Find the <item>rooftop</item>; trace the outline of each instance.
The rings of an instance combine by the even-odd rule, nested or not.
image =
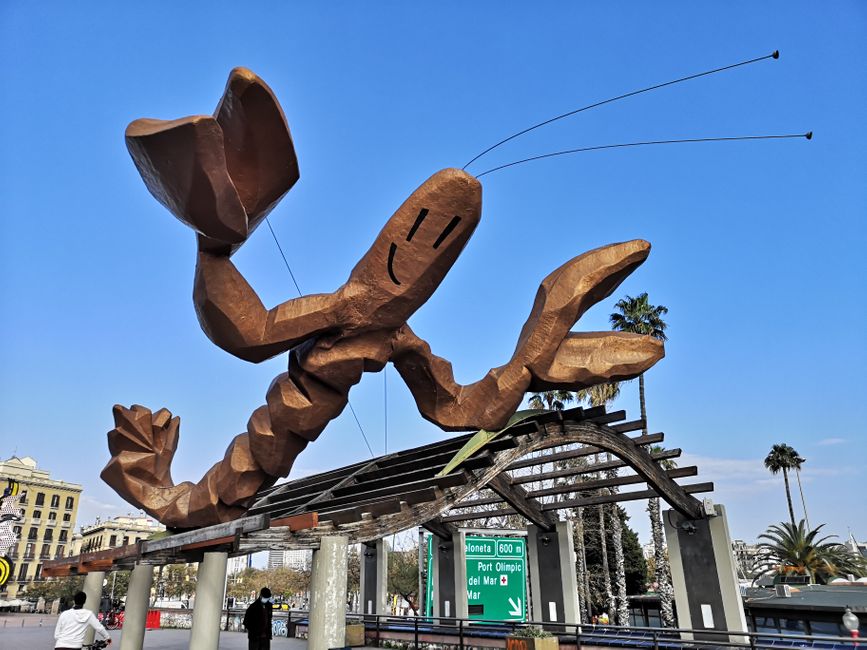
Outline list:
[[[750,589],[744,599],[745,604],[754,610],[760,608],[789,610],[836,611],[842,612],[849,606],[855,614],[867,614],[867,585],[850,585],[805,585],[796,587],[791,586],[791,597],[782,597],[776,596],[775,591],[770,589]]]

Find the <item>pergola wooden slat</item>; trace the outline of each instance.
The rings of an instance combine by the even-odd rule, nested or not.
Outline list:
[[[663,441],[663,434],[627,436],[644,428],[643,420],[625,421],[625,411],[607,413],[603,407],[543,413],[509,428],[470,457],[456,471],[444,476],[438,476],[457,451],[475,434],[470,433],[279,484],[260,492],[245,517],[226,523],[188,531],[175,531],[164,538],[140,542],[137,546],[44,563],[45,576],[87,572],[97,566],[128,567],[135,563],[159,564],[199,560],[205,551],[222,550],[237,554],[269,549],[316,548],[322,535],[346,534],[353,543],[373,540],[416,526],[423,526],[440,536],[452,535],[454,523],[516,514],[544,529],[552,529],[558,520],[557,511],[581,506],[660,496],[686,516],[694,518],[702,517],[701,504],[690,494],[713,489],[709,483],[680,487],[674,479],[697,474],[695,466],[664,471],[658,461],[680,456],[680,449],[649,453],[646,447]],[[587,475],[629,467],[636,473],[600,478]],[[648,489],[612,494],[611,488],[647,482]],[[614,454],[616,461],[587,462],[591,455]],[[561,494],[577,497],[548,503],[538,500]],[[527,473],[537,467],[547,471]]]

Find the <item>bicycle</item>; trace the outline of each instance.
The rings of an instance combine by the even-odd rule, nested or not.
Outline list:
[[[82,646],[82,650],[102,650],[106,648],[109,644],[107,640],[97,639],[91,644],[87,644]]]

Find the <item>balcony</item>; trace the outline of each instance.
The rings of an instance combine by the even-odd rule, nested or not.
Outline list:
[[[30,521],[31,525],[35,526],[39,526],[42,522],[42,518],[32,518]]]
[[[49,519],[48,521],[47,519],[46,525],[50,527],[55,527],[57,524],[57,520],[55,519]]]
[[[36,558],[35,557],[34,553],[25,553],[22,558],[25,561],[31,561]]]
[[[69,521],[63,521],[61,525],[64,528],[70,528],[71,526],[71,522]]]

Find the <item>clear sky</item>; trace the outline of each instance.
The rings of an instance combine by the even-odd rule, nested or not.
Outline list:
[[[577,329],[603,329],[618,297],[643,291],[670,309],[667,357],[646,375],[650,429],[666,432],[666,446],[685,449],[680,464],[699,464],[699,479],[716,481],[715,501],[728,505],[732,536],[749,540],[787,515],[782,480],[763,469],[762,460],[774,443],[791,443],[807,460],[802,477],[811,523],[827,522],[829,532],[867,539],[865,456],[867,434],[865,257],[867,202],[867,2],[786,2],[672,3],[333,2],[329,3],[132,3],[4,2],[0,8],[0,57],[5,62],[0,107],[0,213],[3,223],[0,407],[0,456],[31,455],[55,477],[85,484],[80,523],[131,510],[97,476],[108,459],[106,440],[113,403],[166,407],[183,418],[174,479],[199,480],[260,403],[273,376],[285,370],[285,356],[254,366],[221,352],[200,332],[191,301],[195,246],[192,233],[149,196],[124,147],[123,128],[136,117],[171,118],[214,111],[230,68],[244,64],[268,81],[284,107],[298,150],[302,179],[270,216],[303,292],[330,292],[342,283],[394,209],[427,177],[441,168],[459,166],[498,139],[548,117],[623,92],[781,50],[781,57],[627,100],[565,120],[510,143],[469,169],[475,173],[504,162],[561,149],[640,140],[815,131],[814,140],[663,146],[582,154],[523,165],[484,177],[484,217],[474,237],[436,294],[410,322],[466,383],[508,359],[541,279],[564,261],[596,246],[638,237],[653,242],[652,256],[617,292],[582,318]],[[383,450],[386,413],[390,451],[422,444],[443,436],[419,416],[397,373],[388,367],[386,411],[383,374],[367,375],[350,398],[376,453]],[[269,307],[296,295],[268,229],[260,228],[234,259]],[[331,469],[369,455],[348,411],[299,458],[295,475]],[[631,383],[617,405],[637,417],[637,383]],[[640,505],[631,523],[649,540]]]

